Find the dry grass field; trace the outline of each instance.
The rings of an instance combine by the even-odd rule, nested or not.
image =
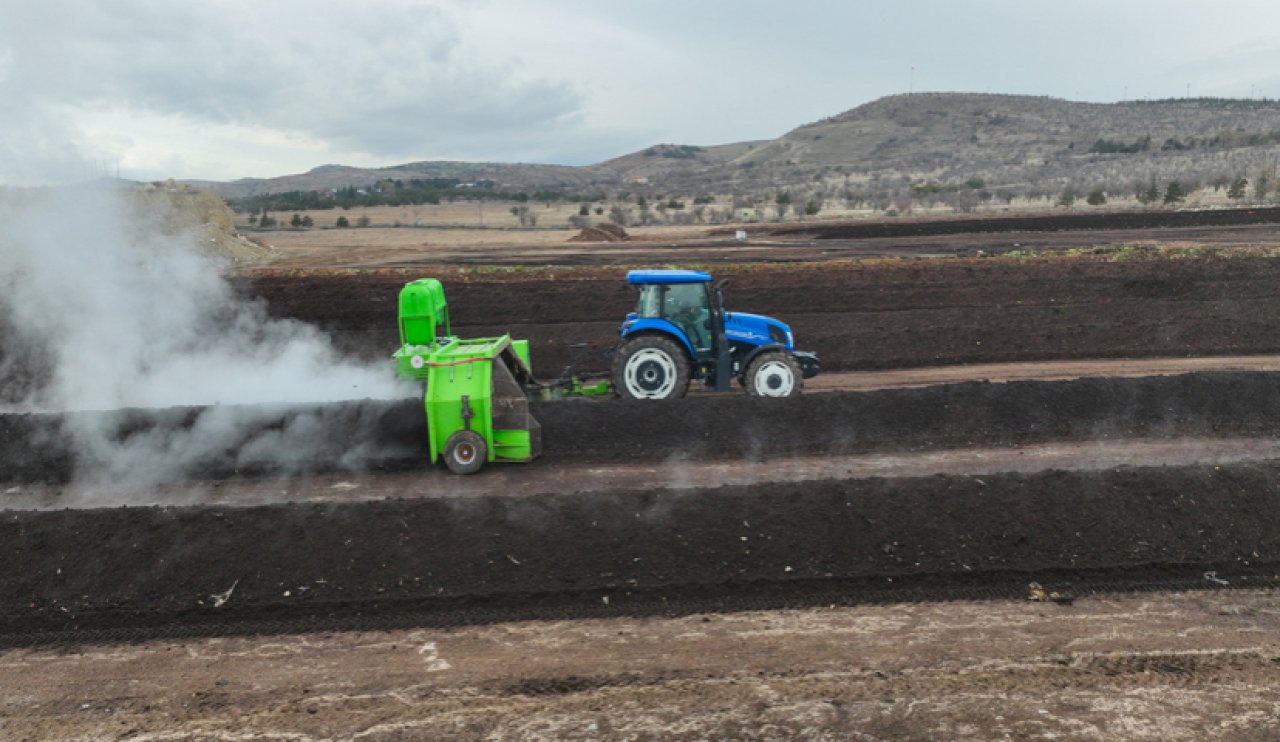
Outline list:
[[[464,230],[453,236],[437,235],[432,240],[452,244],[475,244],[479,245],[561,241],[560,230],[578,231],[570,220],[579,216],[580,203],[525,203],[535,223],[523,226],[510,209],[523,205],[513,201],[455,201],[413,206],[387,206],[272,213],[279,226],[268,230],[257,230],[249,223],[249,213],[235,213],[235,224],[238,229],[269,234],[267,242],[292,242],[279,235],[332,230],[340,217],[346,217],[353,231],[360,228],[357,221],[366,216],[369,224],[362,229],[382,228],[409,231],[424,228]],[[763,203],[758,207],[762,213],[761,223],[885,218],[885,212],[868,207],[848,208],[839,201],[826,201],[816,216],[798,217],[791,211],[780,221],[772,203]],[[1008,203],[996,202],[975,207],[975,214],[1002,215],[1051,210],[1066,213],[1088,213],[1102,210],[1084,203],[1083,194],[1071,207],[1062,207],[1050,201],[1017,198]],[[671,224],[655,210],[653,223],[644,228],[625,224],[629,232],[650,235],[657,239],[668,233],[683,234],[694,228],[712,226],[710,214],[694,224]],[[1221,190],[1203,189],[1192,193],[1181,207],[1186,208],[1225,208],[1234,205]],[[941,203],[926,206],[915,202],[903,216],[928,217],[946,217],[957,214],[951,206]],[[1134,195],[1109,196],[1106,210],[1141,208]],[[612,202],[597,202],[589,205],[593,212],[586,218],[592,223],[607,221]],[[312,218],[314,225],[311,229],[295,229],[288,226],[294,213]],[[722,211],[732,209],[732,196],[718,195],[707,210]],[[403,238],[384,231],[377,241],[387,240],[389,245],[422,240],[411,237]],[[692,208],[692,196],[677,195],[689,212]],[[326,243],[328,238],[307,238]],[[631,204],[633,217],[637,211]]]

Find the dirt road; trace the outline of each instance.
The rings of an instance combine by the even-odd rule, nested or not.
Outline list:
[[[986,381],[998,383],[1029,380],[1052,381],[1100,377],[1132,378],[1181,374],[1209,371],[1243,370],[1271,372],[1280,371],[1280,356],[1273,355],[1189,358],[1149,358],[1099,359],[944,366],[874,371],[824,373],[805,382],[805,391],[866,391],[884,389],[912,388],[969,381]]]
[[[653,618],[511,623],[454,629],[151,642],[129,645],[8,651],[0,655],[0,734],[9,739],[51,738],[367,740],[430,739],[900,739],[1263,740],[1280,736],[1280,594],[1235,590],[1089,597],[1068,606],[1026,602],[931,603]]]
[[[522,498],[568,492],[593,492],[641,486],[677,490],[846,478],[953,476],[981,476],[1005,472],[1030,473],[1048,470],[1099,471],[1125,466],[1218,465],[1280,460],[1280,440],[1269,438],[1185,438],[1082,441],[921,451],[770,458],[762,460],[685,460],[675,457],[647,463],[564,462],[549,466],[526,464],[495,466],[480,477],[458,477],[425,465],[410,471],[378,474],[340,473],[304,477],[165,482],[143,486],[128,483],[66,484],[26,484],[4,488],[0,500],[8,510],[29,510],[115,506],[181,506],[188,505],[246,507],[284,503],[324,503],[405,498],[489,497]]]

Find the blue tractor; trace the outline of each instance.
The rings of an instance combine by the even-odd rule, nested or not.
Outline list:
[[[639,288],[638,307],[622,322],[620,343],[613,356],[613,386],[619,397],[662,400],[684,397],[692,380],[702,381],[709,389],[728,390],[736,377],[749,394],[766,397],[788,397],[800,394],[804,379],[814,377],[820,370],[815,353],[795,350],[793,333],[787,325],[769,317],[725,310],[723,296],[724,281],[713,287],[709,273],[689,270],[637,270],[628,272],[628,283]]]

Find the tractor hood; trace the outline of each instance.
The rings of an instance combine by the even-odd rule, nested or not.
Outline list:
[[[794,350],[794,338],[789,326],[770,317],[742,312],[727,312],[725,316],[725,334],[730,341],[756,345],[778,344]]]

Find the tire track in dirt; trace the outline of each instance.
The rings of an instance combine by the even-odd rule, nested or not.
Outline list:
[[[87,485],[28,485],[9,488],[0,500],[8,510],[37,510],[115,506],[191,506],[249,507],[285,503],[322,503],[373,501],[391,498],[531,498],[569,492],[606,491],[644,485],[666,491],[826,480],[835,477],[848,479],[947,476],[979,477],[1003,473],[1033,473],[1047,470],[1098,471],[1123,467],[1151,467],[1184,465],[1213,466],[1280,460],[1280,441],[1270,438],[1163,438],[1039,443],[996,448],[979,446],[899,452],[788,457],[766,456],[753,460],[697,460],[674,457],[650,464],[547,462],[496,467],[481,476],[460,478],[441,469],[380,473],[369,475],[339,473],[280,479],[270,477],[171,482],[144,486],[110,483]]]

